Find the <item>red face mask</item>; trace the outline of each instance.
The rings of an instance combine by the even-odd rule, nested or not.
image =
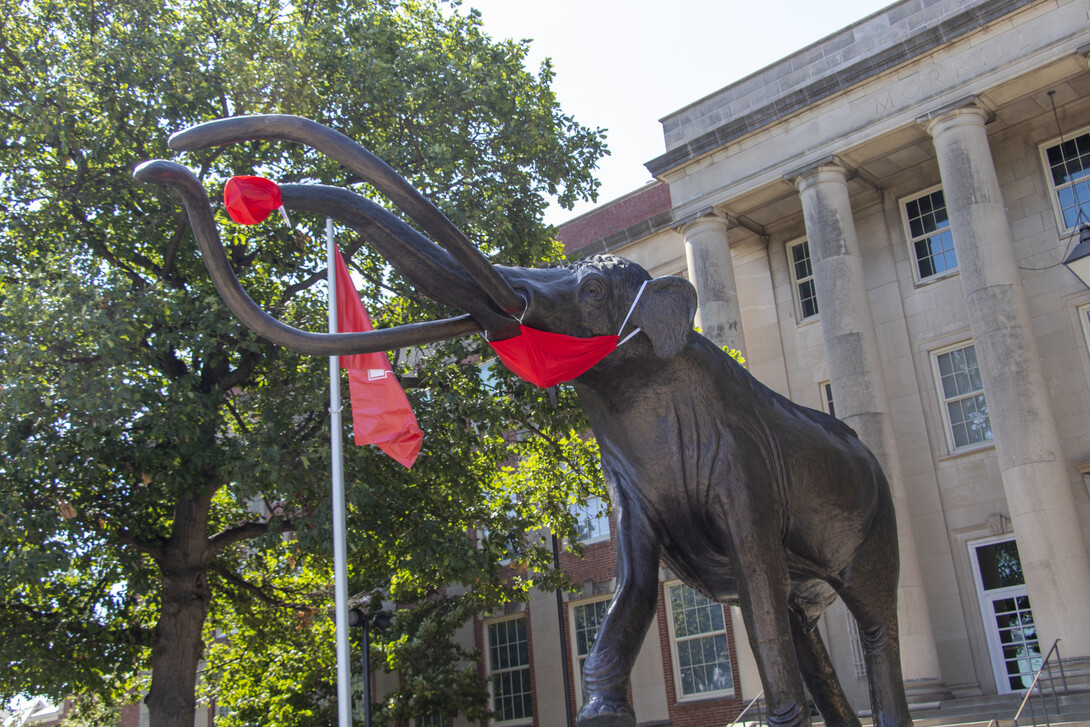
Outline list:
[[[646,285],[645,281],[633,302],[617,334],[583,338],[539,330],[523,324],[519,335],[501,341],[489,342],[500,359],[510,370],[521,378],[542,388],[548,388],[573,379],[583,374],[640,331],[639,327],[620,341],[620,336]]]

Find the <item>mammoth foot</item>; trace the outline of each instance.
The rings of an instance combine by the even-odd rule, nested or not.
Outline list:
[[[585,702],[577,715],[577,727],[634,727],[636,722],[634,712],[625,700],[603,696],[594,696]]]

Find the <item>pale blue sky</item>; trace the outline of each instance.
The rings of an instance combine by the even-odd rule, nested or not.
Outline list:
[[[543,57],[552,58],[556,76],[553,86],[563,110],[585,125],[607,128],[611,155],[600,162],[598,176],[602,182],[598,203],[607,202],[635,189],[652,178],[642,164],[665,151],[659,119],[891,4],[891,0],[837,0],[830,2],[792,0],[463,0],[463,6],[480,9],[485,29],[494,38],[532,39],[529,67],[536,70]],[[586,203],[571,211],[551,207],[546,219],[556,225],[594,207]]]

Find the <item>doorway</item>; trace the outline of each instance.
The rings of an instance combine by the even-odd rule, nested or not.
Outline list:
[[[1031,685],[1034,675],[1043,662],[1017,547],[1014,537],[1006,535],[969,543],[977,589],[994,673],[999,694],[1026,690]]]

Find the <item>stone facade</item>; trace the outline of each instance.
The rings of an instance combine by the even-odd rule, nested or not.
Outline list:
[[[1084,0],[904,0],[662,119],[666,152],[647,164],[671,206],[640,215],[628,196],[562,226],[559,235],[572,256],[608,252],[636,260],[654,275],[681,274],[693,281],[700,298],[699,326],[718,342],[744,351],[751,373],[802,405],[829,409],[854,427],[884,463],[900,510],[902,653],[911,700],[922,702],[1019,690],[1021,672],[1040,662],[1035,655],[1061,638],[1062,657],[1078,672],[1090,656],[1090,492],[1083,479],[1090,463],[1090,291],[1061,264],[1078,238],[1079,207],[1090,216],[1090,4]],[[819,625],[855,707],[868,709],[865,681],[854,676],[858,654],[847,612],[837,603]],[[740,665],[740,704],[761,690],[751,661]],[[669,703],[672,678],[663,680],[660,702]],[[740,619],[733,632],[745,643]]]

